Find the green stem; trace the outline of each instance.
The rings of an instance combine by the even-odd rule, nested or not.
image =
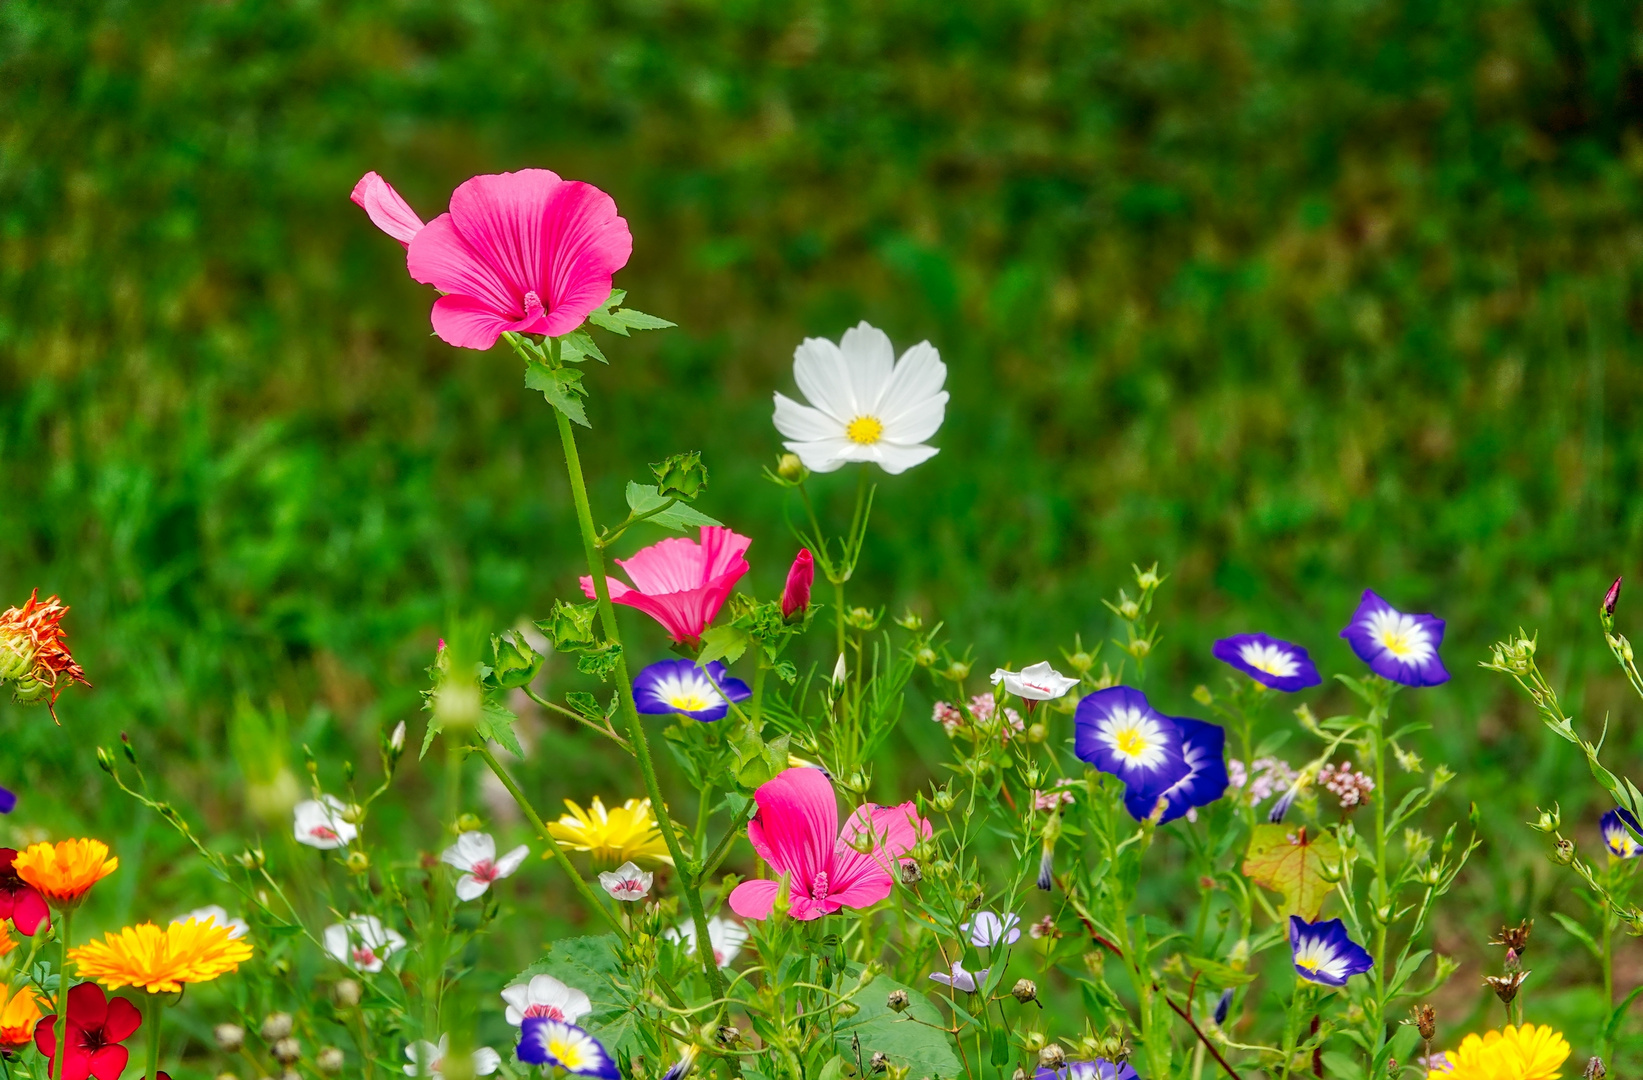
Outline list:
[[[697,878],[679,842],[664,800],[643,723],[634,705],[625,655],[617,651],[616,677],[619,706],[630,729],[630,740],[665,843],[678,870],[697,935],[697,951],[714,997],[724,997],[726,982],[715,961]],[[563,412],[555,411],[573,497],[573,502],[606,638],[621,650],[620,631],[608,587],[603,554],[599,547],[572,424]]]
[[[620,922],[597,897],[569,859],[566,853],[549,831],[546,825],[520,788],[482,740],[475,748],[513,798],[531,825],[547,844],[552,855],[570,879],[572,885],[585,904],[600,914],[625,944],[628,936]]]
[[[60,1078],[65,1075],[68,1014],[67,999],[70,983],[67,972],[68,956],[73,908],[61,910],[60,930],[61,934],[58,971],[59,981],[56,1030],[56,1076]]]
[[[1375,996],[1374,1020],[1376,1033],[1371,1055],[1372,1062],[1385,1041],[1385,997],[1388,920],[1381,917],[1383,908],[1389,916],[1393,906],[1388,895],[1386,857],[1386,810],[1388,795],[1385,774],[1385,724],[1388,711],[1378,692],[1370,711],[1373,728],[1375,787],[1373,800],[1375,809],[1375,886],[1371,901],[1371,916],[1375,924],[1374,964]]]
[[[144,1080],[155,1080],[158,1076],[158,1066],[160,1054],[160,1021],[162,1006],[158,994],[150,992],[144,1003],[144,1022],[149,1028],[147,1039],[147,1068]]]

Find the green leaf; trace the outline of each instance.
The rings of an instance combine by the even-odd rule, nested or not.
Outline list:
[[[1341,852],[1333,834],[1327,831],[1312,833],[1304,826],[1295,827],[1279,824],[1256,824],[1241,872],[1253,882],[1283,895],[1280,916],[1299,915],[1309,921],[1315,920],[1334,884],[1324,878],[1324,866],[1338,867]]]
[[[1349,1055],[1336,1051],[1327,1051],[1321,1054],[1327,1075],[1345,1080],[1363,1080],[1364,1072],[1362,1064]]]
[[[645,519],[647,523],[655,524],[673,531],[683,531],[691,527],[720,525],[720,522],[683,503],[676,502],[671,506]],[[669,501],[669,497],[662,495],[655,485],[643,485],[630,481],[627,487],[626,496],[631,511],[636,515],[644,514],[664,505]]]
[[[733,663],[743,655],[749,643],[749,638],[746,632],[733,626],[711,627],[702,634],[703,648],[696,661],[703,666],[712,661],[722,659],[727,663]]]
[[[616,669],[617,662],[621,655],[622,649],[620,645],[608,641],[600,646],[584,650],[577,660],[577,668],[579,672],[597,677],[602,681],[609,681]]]
[[[1602,950],[1591,934],[1575,920],[1561,912],[1554,911],[1550,914],[1569,934],[1581,942],[1596,957],[1601,959]]]
[[[1387,998],[1395,996],[1416,972],[1427,957],[1431,955],[1431,949],[1419,950],[1405,958],[1398,966],[1394,975],[1386,989]]]
[[[559,338],[561,360],[570,363],[579,363],[590,357],[606,364],[610,363],[587,331],[579,329]]]
[[[589,314],[588,321],[600,327],[624,336],[630,336],[627,328],[624,323],[613,314],[608,312],[594,311]]]
[[[1643,994],[1643,985],[1639,985],[1630,991],[1623,1001],[1611,1012],[1605,1024],[1601,1041],[1603,1045],[1611,1044],[1617,1033],[1621,1022],[1639,996]]]
[[[646,330],[670,328],[677,327],[676,323],[632,309],[620,308],[612,313],[614,318],[630,329]]]
[[[483,738],[495,742],[507,750],[517,758],[523,759],[525,755],[512,727],[518,717],[506,707],[500,695],[487,694],[484,699],[480,719],[475,728]]]
[[[589,1015],[578,1022],[614,1053],[638,1053],[641,1047],[633,1002],[625,991],[617,939],[609,934],[562,939],[553,943],[545,956],[516,976],[510,983],[527,982],[537,974],[547,974],[588,995],[593,1008]]]
[[[581,372],[574,369],[564,368],[550,368],[544,364],[532,361],[527,367],[525,381],[526,387],[543,392],[547,401],[573,422],[591,429],[581,398],[587,393],[581,384]]]
[[[835,1046],[839,1053],[853,1056],[852,1039],[859,1038],[863,1061],[876,1052],[884,1052],[890,1064],[911,1068],[911,1076],[957,1077],[964,1070],[955,1052],[940,1012],[920,991],[878,975],[851,999],[861,1009],[856,1015],[837,1025],[834,1035]],[[897,989],[907,994],[911,1006],[905,1013],[897,1014],[887,1004],[888,995]]]
[[[1224,963],[1210,959],[1188,956],[1187,963],[1211,985],[1223,988],[1240,986],[1253,982],[1256,977],[1254,972],[1236,969]]]

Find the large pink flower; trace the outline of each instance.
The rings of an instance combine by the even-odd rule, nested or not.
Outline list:
[[[449,211],[424,225],[403,199],[375,173],[366,174],[352,195],[382,230],[407,245],[407,267],[412,277],[445,293],[433,304],[432,323],[436,334],[453,346],[488,350],[505,330],[559,336],[576,329],[611,293],[611,277],[631,256],[632,236],[609,195],[586,183],[565,180],[545,169],[475,176],[453,191]]]
[[[790,768],[757,789],[754,796],[759,809],[747,828],[751,844],[777,875],[787,877],[791,918],[808,921],[845,908],[865,908],[887,897],[893,889],[892,866],[932,831],[929,823],[919,818],[912,801],[891,808],[866,803],[854,812],[839,832],[835,793],[825,773],[813,767]],[[750,880],[738,885],[729,898],[730,907],[745,919],[768,919],[781,886],[778,880]]]
[[[676,642],[698,645],[702,634],[725,602],[736,582],[750,569],[744,555],[752,540],[722,526],[703,526],[700,531],[700,543],[684,537],[666,539],[637,552],[628,560],[615,560],[634,582],[633,588],[614,578],[606,578],[612,601],[642,610],[660,622]],[[585,596],[596,596],[591,575],[580,579]]]

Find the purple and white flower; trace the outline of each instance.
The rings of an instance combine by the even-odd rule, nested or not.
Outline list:
[[[330,925],[323,930],[322,939],[324,950],[331,957],[359,971],[370,973],[380,972],[389,956],[405,947],[406,939],[396,931],[386,926],[375,916],[353,914],[343,923]]]
[[[414,1042],[406,1047],[405,1054],[410,1063],[402,1067],[405,1075],[415,1077],[443,1078],[443,1063],[448,1051],[448,1036],[442,1034],[437,1044],[422,1040]],[[500,1055],[493,1049],[481,1046],[471,1053],[472,1075],[487,1076],[496,1072],[501,1063]]]
[[[1316,983],[1336,987],[1344,986],[1351,976],[1368,972],[1373,966],[1373,960],[1368,952],[1350,939],[1341,920],[1333,919],[1310,923],[1293,914],[1288,925],[1295,971],[1300,978]]]
[[[1356,654],[1377,674],[1391,681],[1412,687],[1436,686],[1449,680],[1449,675],[1438,654],[1445,628],[1445,621],[1429,614],[1409,614],[1398,611],[1372,591],[1366,590],[1350,622],[1341,632]]]
[[[1285,692],[1293,692],[1320,684],[1321,679],[1305,648],[1261,633],[1248,633],[1217,640],[1212,650],[1213,656],[1248,675],[1258,683]]]
[[[966,970],[960,961],[953,961],[950,973],[938,972],[929,975],[930,979],[939,983],[967,993],[976,993],[987,980],[990,968],[985,968],[973,973]]]
[[[1012,944],[1018,941],[1021,935],[1019,927],[1020,919],[1016,913],[1005,913],[1001,915],[990,910],[982,910],[960,926],[961,931],[967,933],[972,944],[978,947],[989,948]]]
[[[512,875],[520,866],[529,853],[528,846],[520,845],[498,858],[494,838],[486,833],[471,831],[459,835],[457,842],[441,854],[442,861],[462,872],[455,886],[456,896],[463,901],[473,900],[484,894],[493,882]]]
[[[627,861],[613,872],[603,872],[599,874],[599,881],[604,890],[615,899],[626,902],[636,902],[647,896],[652,888],[654,874],[642,871],[633,861]]]
[[[1122,685],[1091,693],[1080,701],[1075,714],[1075,756],[1102,771],[1116,776],[1136,791],[1136,797],[1151,801],[1188,775],[1190,769],[1181,751],[1181,732],[1173,720],[1154,709],[1140,691]]]
[[[1033,1080],[1139,1080],[1136,1070],[1126,1062],[1116,1064],[1104,1058],[1084,1061],[1070,1062],[1059,1068],[1039,1067]]]
[[[573,1024],[563,1021],[529,1016],[524,1022],[516,1054],[519,1060],[533,1065],[556,1066],[575,1076],[599,1077],[603,1080],[622,1080],[619,1068],[604,1046],[587,1031]]]
[[[529,1018],[548,1019],[574,1023],[592,1011],[591,999],[584,991],[570,987],[551,975],[541,974],[532,977],[529,982],[511,985],[500,992],[506,1006],[505,1018],[509,1024],[520,1027]]]
[[[737,956],[749,937],[748,931],[740,922],[716,915],[708,919],[708,933],[717,966],[721,968],[728,967]],[[663,932],[663,937],[667,940],[682,944],[687,957],[695,955],[697,937],[694,922],[687,919],[676,927]]]
[[[1612,856],[1623,859],[1637,858],[1639,854],[1643,854],[1643,845],[1628,827],[1625,819],[1630,818],[1627,812],[1616,808],[1604,814],[1600,822],[1600,831],[1606,847]],[[1633,818],[1631,823],[1635,826],[1636,822]]]
[[[635,679],[633,689],[636,708],[641,713],[656,715],[678,714],[706,722],[716,721],[727,715],[730,703],[745,700],[751,696],[751,689],[741,680],[727,676],[724,665],[715,660],[702,667],[687,658],[658,661],[644,668]]]
[[[344,847],[358,836],[357,826],[345,819],[347,806],[332,795],[324,795],[320,800],[307,800],[296,804],[293,813],[293,831],[295,839],[302,844],[322,850],[332,850]]]
[[[995,670],[990,678],[994,686],[1002,684],[1007,692],[1025,701],[1031,702],[1058,699],[1079,685],[1079,679],[1066,677],[1056,670],[1045,660],[1029,666],[1018,672],[1012,672],[1002,668]]]
[[[1133,786],[1126,790],[1126,808],[1137,821],[1144,821],[1155,811],[1159,798],[1168,804],[1158,821],[1161,825],[1186,815],[1195,808],[1206,806],[1220,799],[1226,792],[1229,782],[1225,759],[1225,730],[1221,726],[1185,717],[1170,718],[1180,733],[1181,754],[1188,768],[1187,774],[1161,792]]]

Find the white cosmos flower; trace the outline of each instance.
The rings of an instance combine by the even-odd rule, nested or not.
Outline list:
[[[643,899],[650,892],[655,874],[643,871],[634,863],[628,860],[614,872],[603,872],[599,874],[599,881],[606,892],[615,899],[627,902],[633,902]]]
[[[249,930],[248,923],[243,919],[231,918],[223,907],[215,905],[209,905],[188,912],[173,918],[170,923],[174,925],[185,924],[192,920],[199,923],[214,922],[217,926],[229,929],[229,938],[240,938],[246,936]]]
[[[534,976],[528,983],[513,984],[500,993],[506,1005],[506,1021],[512,1025],[520,1026],[527,1017],[557,1020],[573,1024],[592,1011],[591,1000],[585,992],[568,986],[552,976],[543,974]]]
[[[343,818],[348,807],[334,796],[325,795],[319,800],[308,800],[298,803],[294,809],[293,833],[298,842],[322,850],[332,850],[344,847],[358,836],[357,827]]]
[[[346,922],[325,927],[322,937],[325,951],[331,957],[360,971],[374,973],[382,970],[386,958],[406,945],[405,938],[372,915],[350,915]]]
[[[936,455],[937,449],[924,444],[941,426],[949,395],[943,388],[947,370],[936,349],[926,341],[909,348],[897,362],[889,336],[864,321],[845,333],[838,345],[827,339],[808,338],[795,350],[794,377],[809,406],[775,393],[774,425],[787,440],[784,444],[813,472],[831,472],[850,462],[873,462],[889,474],[898,474]]]
[[[497,859],[495,839],[486,833],[471,831],[460,834],[457,842],[442,853],[441,860],[463,872],[455,887],[456,896],[463,901],[475,899],[485,893],[492,882],[509,876],[517,870],[529,853],[528,846],[520,845]]]
[[[402,1067],[405,1075],[412,1077],[424,1076],[443,1079],[443,1062],[448,1050],[448,1036],[442,1034],[437,1044],[421,1040],[412,1043],[406,1047],[405,1054],[410,1063]],[[484,1076],[494,1074],[501,1064],[500,1055],[493,1048],[481,1047],[472,1051],[472,1071],[474,1075]]]
[[[1007,692],[1027,701],[1051,700],[1061,697],[1079,684],[1079,679],[1063,676],[1046,661],[1034,664],[1018,672],[1011,672],[1005,669],[997,669],[990,678],[994,685],[1003,684]]]
[[[749,936],[748,931],[738,922],[718,916],[708,919],[708,931],[716,962],[719,967],[728,967],[739,953]],[[663,937],[671,942],[683,942],[685,955],[694,956],[696,948],[696,930],[692,920],[686,920],[676,928],[665,931]]]

